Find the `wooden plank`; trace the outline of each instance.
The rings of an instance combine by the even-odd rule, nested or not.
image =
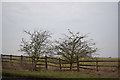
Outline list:
[[[48,64],[48,66],[56,67],[60,67],[59,66]]]
[[[62,66],[62,68],[70,68],[70,66]],[[77,66],[72,66],[72,68],[77,68]]]
[[[20,63],[22,61],[19,59],[13,59],[13,57],[11,62],[15,62],[16,61]],[[32,62],[29,60],[22,60],[24,64],[24,62]]]
[[[117,67],[119,66],[109,65],[98,65],[98,67]]]
[[[2,57],[2,59],[8,59],[9,60],[11,58]]]
[[[11,55],[6,55],[2,54],[2,57],[5,57],[3,56],[9,57]]]
[[[113,60],[105,61],[99,60],[96,62],[120,62],[120,61],[116,61],[115,59],[115,61]]]
[[[7,61],[2,61],[2,63],[9,63],[7,62],[14,63],[21,63],[19,62],[15,62],[11,61],[13,62]]]
[[[95,70],[97,69],[87,68],[83,67],[79,67],[79,68],[91,70]]]
[[[45,57],[39,57],[39,59],[45,59]]]
[[[2,57],[10,57],[11,55],[2,55]],[[16,55],[12,55],[13,58],[14,57],[20,57],[22,56]]]
[[[63,69],[60,71],[70,71],[70,69]],[[72,69],[72,71],[77,71],[77,69]],[[78,80],[79,80],[79,79],[78,78]]]
[[[20,61],[20,59],[16,59],[12,58],[12,60],[15,60]]]
[[[21,63],[19,62],[13,62],[13,61],[10,63]]]
[[[22,57],[17,55],[16,55],[12,55],[12,57]]]
[[[97,62],[95,61],[91,61],[86,60],[82,61],[78,61],[81,62]]]
[[[79,64],[79,66],[95,66],[97,65],[93,65],[83,64]]]
[[[44,64],[35,64],[38,65],[46,65]]]
[[[108,61],[98,60],[97,62],[116,62],[120,62],[120,61]],[[85,61],[78,61],[81,62],[96,62],[95,60],[90,60],[92,61],[83,60]]]

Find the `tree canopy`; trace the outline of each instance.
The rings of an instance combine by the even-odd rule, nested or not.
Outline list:
[[[32,57],[33,62],[36,66],[36,63],[39,57],[44,55],[48,55],[46,54],[49,53],[50,48],[49,50],[49,41],[51,40],[47,39],[51,37],[51,33],[50,35],[49,31],[45,31],[41,30],[39,31],[35,31],[32,33],[27,31],[23,31],[26,33],[30,36],[30,40],[26,41],[23,37],[22,40],[20,47],[21,47],[20,50],[21,51],[23,52],[31,57]]]
[[[55,48],[57,52],[57,54],[62,56],[65,57],[66,60],[71,63],[71,66],[73,62],[76,61],[77,56],[79,58],[88,57],[92,57],[91,54],[96,52],[97,48],[94,48],[95,43],[91,42],[90,40],[86,40],[87,35],[80,35],[80,33],[79,32],[75,33],[74,33],[68,29],[69,35],[64,35],[65,37],[64,38],[60,38],[60,40],[56,41],[57,44]]]

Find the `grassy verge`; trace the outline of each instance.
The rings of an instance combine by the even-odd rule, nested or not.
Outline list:
[[[3,73],[4,74],[9,74],[19,76],[29,76],[34,77],[47,78],[111,78],[107,76],[102,76],[98,75],[100,76],[96,75],[84,74],[80,72],[37,72],[33,71],[35,72],[26,71],[22,71],[10,70],[5,70],[4,68]]]

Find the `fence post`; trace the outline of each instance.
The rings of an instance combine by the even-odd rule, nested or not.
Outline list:
[[[59,62],[60,70],[60,72],[62,68],[61,67],[61,59],[59,57]]]
[[[2,57],[3,53],[2,55],[1,53],[1,59]]]
[[[3,54],[1,54],[1,60],[2,62],[2,58]]]
[[[48,69],[47,62],[47,54],[45,57],[45,65],[46,71]]]
[[[32,61],[32,71],[34,71],[34,61],[33,57],[31,57]]]
[[[77,55],[77,70],[79,73],[79,59]]]
[[[10,63],[12,63],[12,55],[10,55]]]
[[[96,71],[98,71],[98,62],[96,57]]]
[[[1,54],[1,61],[3,64],[3,54]]]
[[[21,54],[21,65],[23,61],[23,56]]]

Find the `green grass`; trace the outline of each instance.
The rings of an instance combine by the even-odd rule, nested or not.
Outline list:
[[[26,71],[22,71],[10,70],[5,70],[4,68],[3,73],[6,74],[4,73],[18,76],[29,76],[34,77],[47,78],[111,78],[107,76],[102,76],[98,75],[100,76],[96,75],[84,74],[80,72],[37,72],[33,71],[35,72]]]

